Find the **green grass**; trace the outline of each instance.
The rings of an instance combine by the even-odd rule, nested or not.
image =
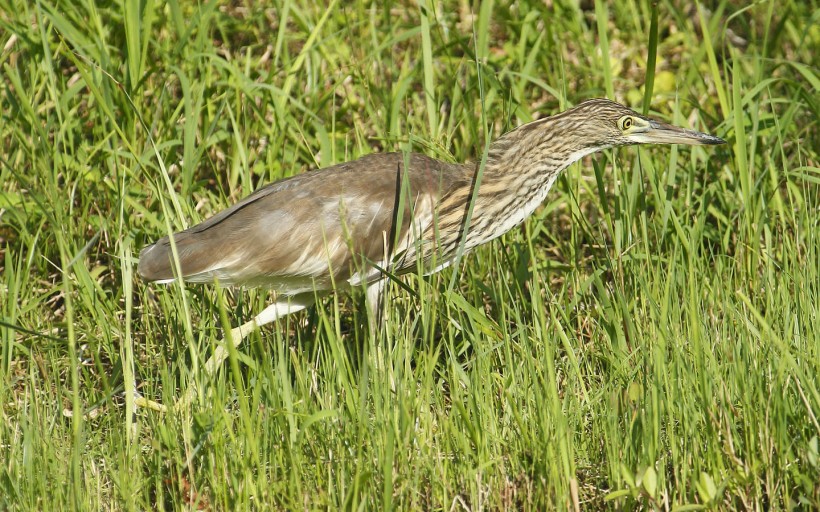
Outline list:
[[[532,509],[808,509],[820,507],[820,135],[819,12],[814,2],[723,2],[690,11],[687,2],[569,2],[503,2],[333,3],[327,9],[285,0],[264,8],[255,3],[71,2],[0,0],[0,469],[0,510],[104,509]],[[332,297],[253,335],[212,380],[198,370],[225,328],[250,318],[268,299],[263,291],[218,291],[212,286],[148,286],[134,275],[137,251],[166,232],[193,224],[275,179],[379,151],[414,149],[450,161],[479,160],[487,138],[590,97],[608,96],[666,120],[725,137],[723,147],[622,149],[596,155],[570,168],[526,225],[464,258],[456,269],[392,286],[384,333],[369,337],[361,293]],[[133,408],[132,383],[147,397],[170,404],[193,381],[204,391],[190,407],[168,415]]]

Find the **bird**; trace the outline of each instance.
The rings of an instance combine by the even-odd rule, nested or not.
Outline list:
[[[447,163],[422,154],[405,152],[379,153],[275,181],[198,225],[164,237],[140,251],[137,273],[148,282],[168,283],[180,278],[189,283],[209,283],[245,287],[263,287],[272,290],[273,301],[253,319],[231,330],[204,367],[212,374],[227,357],[226,343],[237,345],[255,329],[313,305],[316,298],[343,288],[364,287],[371,312],[376,311],[387,279],[414,271],[429,274],[442,270],[473,249],[494,240],[523,222],[541,204],[562,171],[585,156],[607,148],[640,144],[718,145],[726,142],[719,137],[675,126],[645,116],[609,99],[590,99],[562,112],[521,125],[488,144],[485,162],[461,164]]]

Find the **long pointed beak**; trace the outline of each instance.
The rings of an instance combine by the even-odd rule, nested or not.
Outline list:
[[[650,120],[650,129],[641,133],[632,134],[629,138],[634,142],[644,144],[675,144],[698,145],[715,145],[727,143],[724,139],[708,134],[682,128],[654,120]]]

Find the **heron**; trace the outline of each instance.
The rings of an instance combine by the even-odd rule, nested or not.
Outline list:
[[[391,277],[421,270],[425,275],[437,272],[475,248],[496,239],[523,222],[541,204],[562,171],[585,156],[604,149],[639,144],[724,145],[722,138],[658,121],[608,99],[590,99],[560,113],[521,125],[490,143],[484,163],[457,164],[444,162],[422,154],[396,152],[375,154],[273,182],[198,225],[164,237],[141,250],[137,271],[145,281],[165,283],[182,278],[185,282],[268,288],[273,291],[271,303],[251,320],[232,329],[205,365],[206,372],[213,373],[228,355],[227,342],[237,347],[253,330],[311,306],[317,298],[344,288],[364,287],[371,312],[376,312],[385,283]]]

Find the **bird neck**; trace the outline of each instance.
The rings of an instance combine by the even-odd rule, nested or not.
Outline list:
[[[467,242],[472,246],[480,245],[500,236],[525,220],[541,204],[560,173],[574,162],[599,149],[595,147],[585,147],[573,142],[573,137],[555,130],[549,118],[524,125],[504,135],[490,144],[487,161],[482,175],[474,212],[475,217]]]
[[[490,181],[495,180],[524,186],[528,189],[553,181],[565,168],[582,158],[603,148],[582,142],[588,137],[579,132],[579,125],[560,114],[559,115],[535,121],[521,126],[505,134],[490,144],[484,175]]]

